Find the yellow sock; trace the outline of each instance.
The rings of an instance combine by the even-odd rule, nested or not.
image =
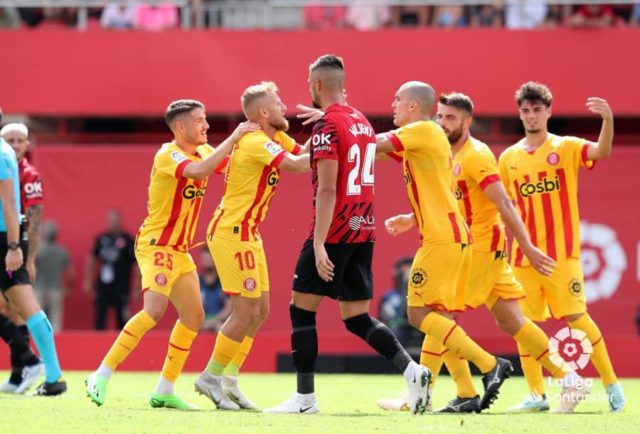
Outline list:
[[[459,356],[460,355],[453,354],[453,351],[447,351],[443,356],[445,364],[450,374],[456,385],[457,391],[457,396],[461,398],[473,398],[478,394],[474,386],[468,362]]]
[[[156,321],[145,311],[141,310],[128,321],[105,357],[103,363],[111,369],[114,370],[123,362],[136,347],[144,334],[156,325]]]
[[[207,370],[210,374],[218,376],[222,375],[225,368],[236,354],[241,344],[241,342],[234,341],[226,336],[220,331],[217,335],[211,358],[207,366]]]
[[[255,338],[249,336],[245,336],[236,353],[226,367],[224,371],[224,375],[237,376],[241,368],[249,354]]]
[[[433,336],[425,335],[420,356],[420,364],[427,367],[432,372],[431,387],[434,386],[440,372],[443,361],[442,354],[446,350],[440,341]]]
[[[419,329],[426,334],[432,335],[443,342],[443,345],[453,351],[453,353],[459,355],[472,362],[479,368],[482,373],[486,373],[492,370],[496,364],[496,358],[484,350],[470,338],[466,334],[462,328],[453,321],[435,312],[431,312],[425,317]]]
[[[528,351],[518,342],[517,345],[521,363],[521,367],[530,390],[531,396],[538,396],[542,397],[545,393],[543,378],[542,367]]]
[[[593,348],[593,352],[590,359],[594,366],[598,372],[605,387],[618,382],[617,378],[614,372],[604,340],[600,330],[588,313],[586,313],[576,321],[569,322],[569,327],[578,329],[586,333],[587,339],[589,339]]]
[[[167,355],[162,370],[162,375],[171,382],[175,382],[182,370],[190,351],[191,346],[193,341],[197,335],[197,332],[191,330],[185,326],[178,320],[173,329],[170,338]]]
[[[563,378],[568,370],[563,372],[562,365],[559,366],[550,360],[549,345],[549,339],[545,333],[535,324],[530,320],[525,318],[525,322],[519,331],[513,337],[516,341],[533,359],[539,363],[555,378]]]

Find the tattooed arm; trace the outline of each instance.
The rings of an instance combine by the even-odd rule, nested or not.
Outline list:
[[[25,211],[28,221],[28,228],[27,232],[28,242],[28,254],[25,265],[31,279],[32,283],[35,283],[36,274],[35,259],[40,241],[41,224],[42,220],[43,204],[38,204],[27,207]]]

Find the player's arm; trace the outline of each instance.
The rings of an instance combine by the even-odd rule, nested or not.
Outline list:
[[[389,218],[385,222],[385,228],[388,234],[394,236],[401,234],[407,231],[416,225],[415,213],[410,213],[408,214],[402,214]]]
[[[40,237],[41,227],[43,208],[43,204],[34,204],[36,205],[26,206],[25,213],[28,223],[27,236],[29,249],[25,265],[32,282],[35,282],[36,272],[35,261],[40,242]]]
[[[236,128],[231,135],[222,142],[209,156],[198,162],[192,162],[185,159],[185,166],[181,173],[182,177],[198,180],[204,179],[211,175],[220,164],[225,157],[230,153],[234,144],[245,134],[260,129],[259,125],[251,122],[241,122]]]
[[[334,265],[330,260],[324,246],[333,217],[335,207],[337,190],[338,164],[338,160],[328,159],[317,159],[318,188],[316,198],[316,216],[313,241],[316,265],[319,276],[324,280],[328,282],[333,280],[334,272]]]
[[[496,206],[504,223],[511,232],[518,243],[523,252],[527,257],[536,271],[546,276],[550,275],[556,266],[554,260],[546,255],[532,243],[528,233],[521,218],[517,213],[502,184],[498,179],[484,187],[484,193]]]
[[[587,149],[587,160],[593,161],[608,158],[611,154],[614,134],[613,115],[612,111],[607,101],[604,99],[596,97],[589,97],[586,103],[588,110],[601,116],[602,118],[602,124],[600,133],[597,144],[591,144]]]
[[[278,167],[283,170],[288,172],[299,173],[306,173],[311,170],[310,163],[309,154],[297,155],[288,154],[283,158]]]
[[[389,153],[393,153],[397,151],[396,147],[394,145],[390,139],[387,133],[376,134],[376,158],[379,158],[380,155],[384,155]]]
[[[6,226],[7,236],[7,244],[19,243],[19,226],[16,199],[14,191],[14,184],[11,178],[0,179],[0,200],[2,203],[2,210]],[[18,245],[18,249],[7,249],[7,253],[5,259],[6,271],[12,272],[18,270],[22,265],[24,260],[22,249]]]

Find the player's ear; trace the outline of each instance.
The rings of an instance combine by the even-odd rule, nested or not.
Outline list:
[[[464,126],[469,129],[472,123],[473,118],[471,116],[467,116],[464,120]]]

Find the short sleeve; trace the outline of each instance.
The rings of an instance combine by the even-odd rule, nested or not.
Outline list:
[[[258,161],[266,166],[278,167],[280,163],[288,153],[279,144],[269,140],[265,141],[253,141],[250,145],[245,148],[249,157]]]
[[[39,174],[35,171],[30,173],[21,186],[24,199],[25,207],[30,207],[42,204],[44,200],[43,191],[43,185],[42,180]]]
[[[177,178],[181,178],[184,170],[191,161],[185,154],[177,150],[159,152],[156,156],[154,163],[154,166],[157,172],[162,173]]]
[[[595,165],[595,160],[589,160],[587,154],[589,147],[594,145],[594,143],[584,139],[575,137],[563,137],[563,146],[566,147],[571,159],[576,165],[576,167],[584,167],[591,170]]]
[[[340,137],[337,125],[333,122],[325,118],[321,118],[314,126],[311,141],[311,145],[313,149],[313,159],[327,159],[338,160],[339,156],[339,145]]]
[[[470,174],[471,178],[484,190],[486,187],[495,182],[500,182],[500,178],[498,166],[495,157],[489,148],[481,148],[478,152],[474,153],[472,158],[465,164],[465,171]]]
[[[297,144],[295,140],[287,134],[283,132],[278,132],[275,136],[275,141],[286,151],[294,155],[298,155],[301,151],[302,147],[298,144]]]
[[[428,150],[428,144],[434,140],[440,128],[435,123],[427,121],[418,121],[401,127],[386,134],[387,138],[393,145],[396,152],[407,151],[418,151],[420,152]],[[441,130],[439,132],[443,134]]]
[[[504,186],[508,194],[510,191],[509,186],[509,182],[507,169],[507,151],[503,151],[499,157],[498,162],[499,173]]]

